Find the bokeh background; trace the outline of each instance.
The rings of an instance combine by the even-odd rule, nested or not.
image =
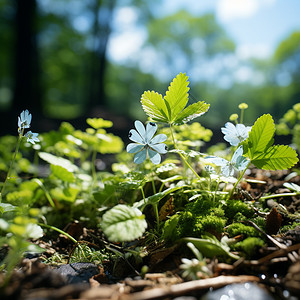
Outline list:
[[[185,72],[190,78],[191,102],[203,100],[212,105],[209,112],[198,120],[206,127],[219,131],[232,113],[238,112],[238,104],[245,101],[249,106],[245,116],[245,123],[250,126],[262,113],[269,113],[278,121],[287,110],[300,101],[300,0],[294,0],[133,0],[0,0],[0,134],[16,133],[17,117],[22,110],[29,109],[33,116],[33,132],[42,132],[57,128],[62,120],[67,120],[78,128],[84,127],[86,117],[100,117],[113,120],[116,132],[122,134],[132,127],[132,120],[139,119],[145,122],[146,118],[139,101],[142,93],[150,89],[164,94],[171,80],[180,72]]]

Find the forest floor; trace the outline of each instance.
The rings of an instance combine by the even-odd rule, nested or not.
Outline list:
[[[267,229],[264,233],[267,241],[267,246],[262,248],[250,259],[243,258],[231,263],[220,261],[217,257],[207,260],[207,266],[211,271],[211,276],[199,273],[198,279],[190,281],[183,279],[180,267],[183,256],[179,245],[168,247],[163,244],[157,244],[150,249],[142,264],[148,266],[148,271],[143,274],[137,272],[138,268],[133,261],[122,259],[113,262],[108,259],[99,265],[92,263],[68,262],[64,264],[55,266],[43,263],[43,259],[63,253],[68,257],[74,245],[61,234],[56,240],[51,241],[42,239],[35,242],[46,250],[41,257],[26,257],[13,274],[8,285],[1,292],[1,299],[99,299],[137,300],[164,299],[201,299],[209,291],[233,284],[240,283],[254,283],[265,290],[272,299],[297,299],[300,295],[300,226],[281,234],[280,227],[290,218],[300,212],[300,196],[295,196],[267,199],[267,205],[272,209],[267,221]],[[278,194],[291,192],[282,186],[288,173],[283,171],[277,172],[270,172],[253,169],[247,177],[248,181],[241,184],[242,193],[246,198],[255,199],[266,193]],[[104,241],[103,235],[99,230],[86,228],[75,222],[67,230],[68,234],[75,235],[78,240],[100,248]],[[300,183],[300,176],[294,175],[289,182]],[[248,296],[252,298],[250,288]],[[144,243],[142,238],[138,243]],[[0,281],[4,278],[3,273]],[[258,183],[258,180],[265,183]]]

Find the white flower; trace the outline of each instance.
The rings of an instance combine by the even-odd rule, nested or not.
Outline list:
[[[25,110],[24,112],[23,110],[18,118],[18,130],[20,131],[21,129],[30,128],[30,124],[32,119],[32,115],[30,114],[28,110]]]
[[[26,227],[26,232],[25,234],[28,238],[35,239],[41,238],[43,236],[43,232],[42,228],[38,225],[33,223],[28,223]]]
[[[224,139],[228,142],[233,146],[236,146],[241,142],[247,139],[249,135],[251,128],[250,126],[246,126],[242,124],[240,124],[234,125],[233,123],[229,122],[228,121],[225,125],[225,127],[222,127],[221,130],[224,135]]]
[[[128,153],[136,153],[134,158],[134,162],[138,164],[142,163],[147,157],[147,153],[152,163],[157,164],[161,163],[161,158],[160,154],[164,154],[167,153],[167,146],[163,143],[168,137],[164,134],[160,134],[154,137],[153,137],[157,130],[157,126],[154,122],[149,122],[146,127],[146,131],[143,124],[139,121],[135,121],[135,126],[136,130],[132,128],[129,133],[129,139],[136,143],[130,143],[126,149]]]
[[[208,160],[208,161],[216,165],[221,167],[221,172],[223,176],[228,177],[233,176],[235,170],[240,171],[244,170],[247,166],[249,162],[249,160],[243,156],[242,157],[243,151],[242,145],[241,147],[240,145],[234,153],[230,162],[226,159],[214,156],[208,156],[204,158]]]
[[[27,136],[27,142],[29,142],[33,144],[35,144],[35,142],[39,142],[40,141],[37,136],[38,136],[38,133],[34,133],[30,131],[28,131],[25,135],[26,138]]]

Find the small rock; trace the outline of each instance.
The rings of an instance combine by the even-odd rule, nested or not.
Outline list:
[[[200,299],[203,300],[220,300],[218,299],[227,300],[247,300],[251,299],[260,300],[274,300],[274,298],[263,289],[256,285],[257,284],[249,283],[244,283],[242,284],[232,284],[211,292],[209,292],[204,296]]]
[[[54,271],[67,278],[67,283],[71,284],[78,283],[89,283],[89,279],[93,276],[99,273],[99,269],[98,268],[95,264],[91,263],[73,263],[71,264],[61,265]]]

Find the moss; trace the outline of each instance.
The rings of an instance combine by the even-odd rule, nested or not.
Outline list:
[[[210,215],[202,218],[198,217],[197,220],[197,224],[199,220],[202,225],[202,234],[205,232],[209,232],[215,235],[219,235],[224,231],[225,223],[226,225],[226,220],[223,218],[214,215]]]
[[[246,217],[247,218],[253,217],[254,213],[255,213],[254,209],[242,201],[240,200],[230,200],[232,199],[225,201],[224,209],[226,217],[233,220],[238,213]]]
[[[242,235],[245,237],[256,237],[260,236],[260,233],[254,228],[241,223],[234,223],[230,225],[229,225],[226,230],[230,237],[239,236],[237,235]]]
[[[291,224],[283,226],[280,230],[280,233],[286,233],[287,231],[295,229],[295,227],[300,227],[300,223],[298,222],[294,222]]]
[[[264,246],[264,241],[259,238],[255,237],[249,237],[244,240],[233,245],[232,244],[232,249],[234,250],[241,251],[249,258],[256,254],[258,249]]]

